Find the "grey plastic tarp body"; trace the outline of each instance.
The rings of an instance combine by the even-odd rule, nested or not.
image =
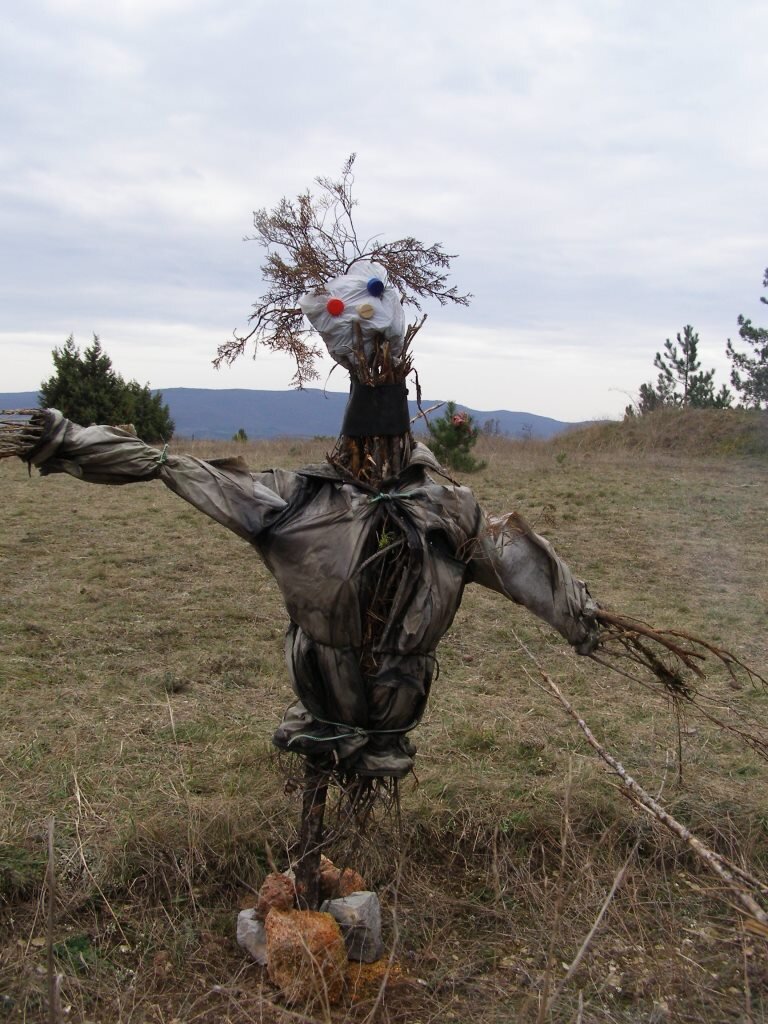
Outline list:
[[[277,582],[291,620],[286,637],[286,658],[296,698],[274,736],[277,745],[307,753],[331,753],[342,769],[368,776],[401,776],[411,768],[415,750],[407,735],[423,714],[435,670],[437,645],[452,623],[467,584],[479,583],[523,605],[560,632],[581,654],[590,651],[597,639],[596,603],[547,542],[516,517],[487,518],[468,488],[431,478],[438,466],[429,450],[418,443],[407,468],[396,480],[386,482],[384,496],[374,495],[327,464],[293,472],[277,469],[253,473],[241,459],[204,461],[191,456],[167,454],[112,426],[79,427],[52,411],[45,440],[30,460],[44,473],[66,472],[87,482],[119,484],[158,479],[185,500],[254,546]],[[376,634],[373,650],[365,651],[365,610],[370,599],[371,576],[382,549],[381,530],[383,521],[400,523],[398,542],[407,549],[383,627]]]

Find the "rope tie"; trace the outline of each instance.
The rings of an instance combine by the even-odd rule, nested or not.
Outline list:
[[[166,443],[160,455],[159,464],[157,465],[161,466],[167,462],[169,445]]]
[[[374,504],[383,501],[388,501],[392,502],[402,499],[410,499],[418,496],[420,492],[416,491],[412,491],[408,492],[382,492],[374,496],[369,499],[369,504]]]
[[[331,736],[321,736],[311,733],[298,733],[291,737],[287,743],[288,748],[294,742],[300,739],[308,739],[319,743],[323,742],[334,743],[339,740],[356,737],[368,738],[372,736],[396,734],[404,734],[416,728],[419,723],[415,721],[406,727],[394,729],[370,729],[358,726],[326,720],[313,715],[314,720],[322,724],[331,726],[343,731]]]

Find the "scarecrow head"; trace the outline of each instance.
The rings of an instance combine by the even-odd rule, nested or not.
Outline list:
[[[405,329],[405,320],[400,296],[390,284],[384,267],[372,261],[360,260],[352,264],[347,274],[327,282],[324,286],[302,296],[299,302],[301,309],[321,336],[332,358],[349,371],[353,379],[360,378],[364,362],[368,368],[375,358],[376,348],[386,342],[394,365],[402,358]]]

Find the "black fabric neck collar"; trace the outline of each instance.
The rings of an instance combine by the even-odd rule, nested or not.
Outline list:
[[[410,416],[407,399],[408,391],[405,382],[375,386],[370,386],[351,381],[350,395],[346,408],[342,425],[342,434],[348,437],[383,437],[398,436],[408,432],[410,428]]]

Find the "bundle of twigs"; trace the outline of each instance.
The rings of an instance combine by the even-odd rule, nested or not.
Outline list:
[[[382,481],[398,475],[409,460],[411,440],[409,434],[392,437],[377,436],[359,437],[349,437],[342,435],[330,457],[331,462],[365,483],[376,486]],[[351,376],[357,383],[371,387],[404,382],[412,371],[411,342],[427,317],[423,317],[418,321],[408,326],[400,354],[395,358],[390,342],[381,334],[376,337],[371,356],[367,359],[359,323],[352,324],[355,335],[355,359],[349,370]]]
[[[14,457],[24,457],[33,451],[42,438],[44,427],[44,421],[40,414],[41,409],[17,409],[13,410],[0,410],[0,445],[0,459]]]
[[[729,673],[729,685],[734,689],[741,689],[741,684],[738,677],[740,671],[750,681],[766,685],[766,680],[729,651],[681,630],[659,630],[635,618],[610,612],[600,607],[596,617],[602,629],[600,645],[604,647],[610,642],[614,642],[624,649],[627,658],[654,670],[667,689],[685,696],[690,688],[681,671],[686,668],[702,680],[705,674],[701,664],[709,654],[723,664]],[[660,645],[664,652],[672,656],[674,662],[671,666],[660,662],[658,653],[650,646],[650,642]]]
[[[768,681],[730,651],[681,630],[659,630],[639,620],[600,608],[596,617],[601,629],[600,644],[590,656],[593,660],[655,692],[665,694],[673,701],[679,720],[681,710],[686,707],[694,708],[713,724],[737,736],[761,757],[768,761],[768,738],[756,723],[746,721],[743,715],[730,702],[725,710],[728,722],[707,703],[722,708],[722,701],[713,702],[700,685],[706,678],[705,665],[709,659],[726,668],[728,687],[737,690],[742,689],[742,679],[754,685],[767,686]]]

